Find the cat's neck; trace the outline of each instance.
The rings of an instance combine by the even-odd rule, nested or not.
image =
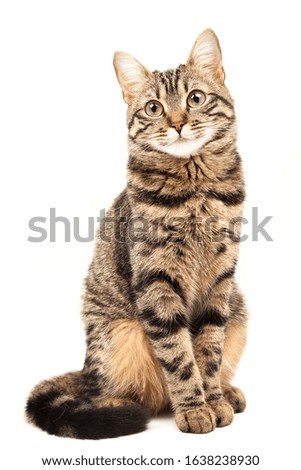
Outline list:
[[[186,158],[179,158],[150,149],[132,148],[129,158],[127,180],[127,190],[133,210],[139,215],[146,216],[152,218],[154,215],[164,217],[171,213],[181,213],[178,211],[200,207],[200,203],[203,207],[207,197],[223,200],[234,199],[240,203],[244,194],[244,181],[240,157],[235,147],[229,146],[222,154],[216,155],[208,148]],[[157,208],[154,213],[153,207]]]
[[[170,184],[173,180],[175,184],[184,184],[185,180],[188,182],[194,181],[203,184],[207,182],[215,182],[230,179],[241,175],[241,160],[236,148],[235,140],[225,143],[217,148],[214,142],[210,143],[191,155],[183,157],[173,156],[163,152],[155,150],[146,145],[133,146],[129,143],[128,179],[131,179],[131,175],[140,175],[143,180],[146,187],[150,187],[162,180],[163,181],[168,179]]]

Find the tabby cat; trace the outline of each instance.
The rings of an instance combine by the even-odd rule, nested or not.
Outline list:
[[[246,405],[243,392],[229,384],[244,348],[246,336],[246,310],[242,296],[234,278],[240,235],[240,222],[245,194],[241,159],[236,148],[236,122],[233,101],[225,85],[221,51],[217,37],[212,30],[205,30],[196,40],[186,64],[163,72],[151,72],[129,54],[117,51],[114,56],[114,67],[128,108],[127,117],[129,154],[127,185],[101,223],[97,233],[95,251],[84,285],[83,308],[87,348],[83,369],[43,381],[33,389],[26,406],[27,419],[50,434],[81,439],[99,439],[136,433],[144,430],[149,417],[165,409],[173,409],[178,428],[183,432],[207,433],[231,423],[234,413],[243,411]]]

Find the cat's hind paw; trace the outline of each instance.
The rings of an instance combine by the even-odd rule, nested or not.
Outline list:
[[[226,385],[222,387],[224,397],[232,407],[234,411],[234,413],[239,413],[244,411],[246,407],[246,400],[244,395],[242,391],[238,388],[231,385]]]

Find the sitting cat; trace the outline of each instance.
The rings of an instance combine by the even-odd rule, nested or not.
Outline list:
[[[241,160],[236,147],[236,122],[233,101],[224,83],[224,73],[219,42],[213,31],[207,29],[197,38],[186,64],[163,72],[151,72],[131,56],[122,52],[115,52],[114,67],[128,108],[127,115],[129,155],[127,185],[101,223],[97,233],[95,251],[84,285],[83,312],[86,333],[87,351],[83,369],[44,381],[35,387],[28,400],[26,410],[28,420],[51,434],[82,439],[96,439],[136,433],[144,430],[149,416],[168,408],[173,410],[178,428],[183,432],[208,433],[216,427],[230,425],[234,413],[245,409],[244,394],[230,383],[244,347],[246,335],[246,308],[234,277],[240,237],[240,222],[245,194]]]

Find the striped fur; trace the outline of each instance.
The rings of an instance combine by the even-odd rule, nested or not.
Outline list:
[[[28,420],[51,434],[84,439],[96,439],[139,432],[144,429],[149,415],[170,407],[174,412],[177,425],[182,432],[204,433],[231,423],[234,412],[243,411],[246,404],[242,391],[229,385],[244,347],[246,336],[246,309],[234,277],[238,256],[240,225],[245,194],[241,160],[236,148],[236,121],[233,101],[224,83],[224,74],[218,40],[212,30],[206,30],[198,38],[185,65],[163,72],[151,72],[126,53],[115,53],[114,65],[128,109],[127,118],[129,149],[127,187],[114,202],[107,217],[102,221],[97,236],[94,254],[84,285],[83,316],[86,332],[87,352],[83,370],[48,380],[36,386],[28,399],[26,410]]]

